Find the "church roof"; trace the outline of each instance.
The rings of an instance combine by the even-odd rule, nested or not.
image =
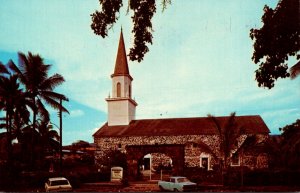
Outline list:
[[[115,66],[114,72],[111,76],[111,77],[118,76],[128,76],[132,81],[132,77],[130,75],[128,66],[126,53],[124,41],[122,30],[121,31],[119,41],[118,51],[117,54]]]
[[[96,137],[113,137],[136,136],[164,136],[187,135],[217,135],[218,131],[216,126],[214,122],[208,117],[196,117],[194,118],[178,118],[156,119],[132,120],[129,125],[114,126],[110,126],[106,123],[92,136]],[[257,115],[251,116],[236,116],[235,119],[237,127],[243,128],[245,134],[268,134],[270,131],[261,117]],[[219,122],[221,126],[225,124],[229,118],[228,116],[226,117],[215,117]]]

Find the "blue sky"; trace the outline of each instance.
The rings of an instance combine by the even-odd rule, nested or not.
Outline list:
[[[154,36],[153,45],[149,46],[150,51],[141,63],[129,62],[130,73],[133,78],[133,96],[137,102],[137,119],[152,118],[187,117],[204,117],[209,113],[218,116],[226,116],[235,111],[239,115],[261,115],[273,134],[279,133],[278,128],[294,122],[300,115],[300,98],[299,79],[294,80],[286,79],[277,81],[275,87],[271,90],[259,88],[255,80],[254,71],[258,68],[251,60],[253,49],[253,42],[249,37],[249,30],[254,27],[262,27],[261,18],[265,4],[275,7],[277,0],[200,0],[174,0],[163,13],[160,5],[157,6],[157,12],[153,19]],[[122,26],[127,53],[133,42],[131,12],[126,15],[128,1],[124,1],[119,20],[109,32],[109,36],[104,39],[94,34],[90,27],[91,19],[90,14],[100,7],[98,0],[17,0],[0,0],[0,61],[6,63],[10,58],[17,62],[17,51],[37,53],[44,58],[46,63],[53,64],[52,73],[56,72],[64,76],[67,81],[56,90],[67,95],[71,101],[65,104],[71,115],[64,114],[63,125],[63,142],[65,146],[80,139],[93,142],[92,134],[107,121],[107,105],[105,99],[111,91],[111,80],[109,76],[113,73],[121,25]],[[59,125],[55,110],[49,109],[55,124]],[[289,65],[293,64],[294,60],[290,60]]]

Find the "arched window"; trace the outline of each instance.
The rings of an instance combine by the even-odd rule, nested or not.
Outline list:
[[[117,97],[121,97],[121,83],[118,82],[117,85]]]
[[[129,85],[129,98],[131,98],[131,85]]]

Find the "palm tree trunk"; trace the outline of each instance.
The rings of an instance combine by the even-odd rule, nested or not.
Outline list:
[[[31,152],[30,161],[31,169],[33,169],[34,165],[34,137],[36,126],[36,111],[37,107],[36,106],[35,97],[33,97],[34,110],[33,111],[33,124],[31,136]]]
[[[12,145],[11,141],[12,143],[11,134],[11,121],[10,110],[8,106],[6,113],[6,118],[7,134],[7,164],[8,174],[7,179],[8,177],[8,182],[11,183],[13,182],[12,177],[13,172],[12,171]]]
[[[8,151],[7,154],[8,152],[7,156],[8,162],[10,165],[12,151],[11,144],[11,116],[8,114],[10,114],[9,111],[11,110],[7,109],[6,114],[6,119],[7,135],[7,147]]]

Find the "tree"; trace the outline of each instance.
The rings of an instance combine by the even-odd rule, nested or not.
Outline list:
[[[33,108],[31,99],[29,97],[27,93],[24,93],[22,89],[21,89],[16,75],[11,75],[8,77],[2,77],[0,81],[0,93],[2,100],[2,102],[3,110],[6,111],[6,121],[7,119],[6,127],[9,133],[12,133],[12,129],[17,130],[21,128],[23,124],[25,124],[29,122],[29,118],[30,114],[28,109],[27,107]]]
[[[286,78],[290,76],[287,62],[290,57],[295,57],[298,61],[300,58],[300,11],[299,0],[280,0],[275,10],[265,5],[264,9],[264,13],[262,17],[263,26],[259,29],[250,29],[250,36],[253,41],[254,39],[254,52],[252,58],[255,64],[260,62],[259,67],[255,72],[256,74],[256,78],[259,87],[266,87],[270,89],[274,86],[274,82],[279,78]],[[300,61],[289,69],[293,78],[299,74],[300,70]]]
[[[127,11],[128,14],[130,8],[134,12],[132,19],[134,26],[132,31],[134,35],[134,44],[129,53],[130,60],[135,61],[141,62],[143,60],[144,56],[149,50],[147,43],[152,43],[152,32],[153,32],[151,20],[156,11],[156,7],[155,0],[129,0],[128,3],[129,3]],[[119,13],[120,9],[123,5],[122,0],[99,0],[102,9],[100,12],[96,11],[91,14],[92,20],[91,28],[96,35],[101,35],[104,39],[107,35],[108,30],[112,28],[114,23],[116,22],[118,18],[117,13]],[[171,4],[171,0],[162,0],[163,11],[166,8],[167,4]]]
[[[280,145],[281,147],[281,154],[283,155],[284,159],[285,166],[286,168],[295,169],[300,169],[300,122],[299,118],[296,122],[279,129],[282,132],[281,137],[282,135],[282,140]]]
[[[28,92],[33,102],[33,118],[32,125],[33,123],[32,132],[32,142],[33,144],[35,129],[36,131],[36,118],[38,114],[41,117],[46,120],[49,120],[49,114],[43,102],[45,102],[55,109],[63,109],[61,110],[68,113],[68,110],[60,104],[60,99],[68,101],[68,97],[53,91],[56,87],[64,82],[64,78],[59,74],[55,74],[49,77],[48,78],[48,73],[50,69],[51,65],[45,64],[43,59],[38,54],[34,55],[29,51],[27,56],[23,53],[19,52],[18,55],[19,59],[18,66],[10,59],[9,66],[17,75],[21,83],[25,86],[26,92]]]
[[[27,108],[28,104],[30,104],[30,100],[26,97],[26,93],[23,92],[18,82],[18,78],[16,74],[11,74],[9,70],[3,65],[6,68],[1,72],[5,72],[5,75],[2,74],[0,77],[0,96],[1,100],[0,105],[1,109],[6,112],[5,117],[5,123],[0,125],[2,128],[6,128],[7,154],[7,166],[9,173],[13,169],[12,165],[14,160],[12,159],[13,151],[12,145],[12,141],[15,137],[17,132],[17,128],[13,126],[18,122],[18,125],[25,121],[29,120],[29,112]]]
[[[80,140],[77,141],[73,143],[72,142],[72,147],[75,149],[85,149],[89,147],[90,147],[90,143],[86,141]]]
[[[8,71],[5,65],[0,61],[0,75],[4,74],[8,74]]]
[[[118,150],[110,150],[105,152],[104,157],[103,155],[99,161],[99,165],[100,163],[102,168],[103,167],[105,171],[110,172],[111,167],[113,167],[117,166],[122,167],[126,172],[127,168],[127,163],[126,154]]]
[[[208,116],[212,121],[215,125],[218,131],[219,137],[219,145],[220,150],[219,154],[220,158],[220,162],[222,177],[222,183],[224,183],[224,174],[223,172],[227,170],[229,166],[229,159],[231,156],[232,151],[236,148],[238,148],[238,139],[243,133],[243,129],[242,127],[237,125],[236,120],[236,114],[234,111],[225,122],[209,114]]]
[[[57,131],[53,129],[53,125],[51,124],[50,120],[42,119],[38,119],[37,122],[37,127],[39,140],[38,141],[38,145],[41,150],[39,152],[41,156],[39,156],[41,160],[43,160],[47,154],[60,151],[59,150],[59,143],[60,137]]]
[[[11,144],[12,138],[12,126],[11,128],[12,122],[12,118],[14,110],[14,103],[20,93],[19,85],[17,82],[17,78],[16,76],[13,76],[9,77],[1,77],[0,82],[0,90],[1,102],[3,106],[3,108],[6,112],[5,119],[5,123],[8,145],[7,143],[8,159],[8,163],[10,163],[12,150],[12,142]]]
[[[0,61],[0,80],[1,82],[4,77],[5,79],[5,75],[9,74],[7,69],[5,65]],[[0,110],[4,107],[3,100],[2,101],[2,96],[0,93]]]
[[[220,146],[220,156],[222,160],[224,163],[225,170],[228,166],[228,159],[230,158],[232,150],[237,147],[237,141],[239,137],[242,133],[242,127],[238,126],[236,122],[236,115],[234,111],[233,113],[231,113],[228,119],[225,123],[221,121],[217,118],[209,114],[208,117],[212,120],[216,127],[218,131],[220,142],[219,140]]]

